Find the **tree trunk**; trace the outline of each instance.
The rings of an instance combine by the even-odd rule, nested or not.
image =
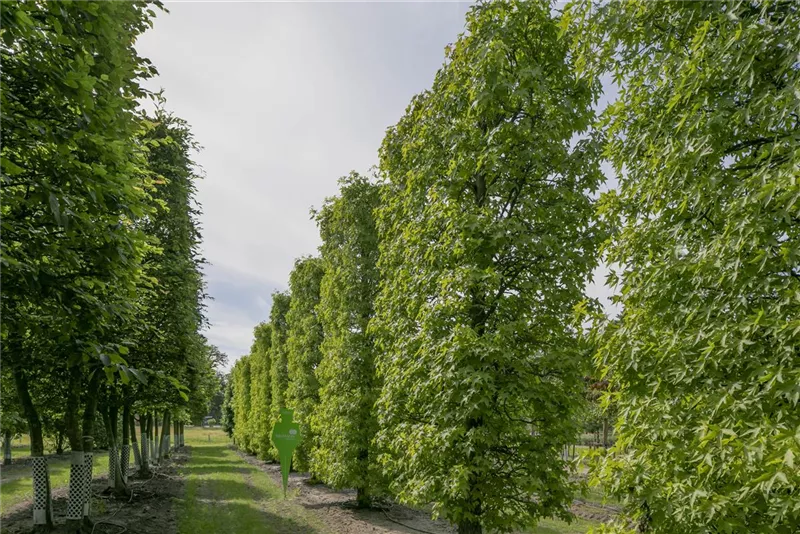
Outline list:
[[[153,424],[151,440],[151,457],[156,464],[160,458],[160,454],[159,427],[160,420],[157,416],[157,412],[153,412]]]
[[[608,447],[608,421],[607,417],[603,417],[602,424],[602,439],[603,447],[606,448]]]
[[[150,476],[150,455],[151,451],[149,437],[151,430],[152,422],[150,414],[140,414],[140,429],[142,441],[141,446],[141,460],[139,476],[142,477],[146,477]]]
[[[141,470],[142,462],[142,456],[137,439],[135,415],[131,413],[125,424],[129,425],[131,445],[134,455],[134,469],[137,473]]]
[[[33,476],[34,499],[33,512],[33,518],[34,530],[49,530],[53,527],[52,516],[52,505],[50,480],[46,457],[44,455],[44,448],[41,421],[30,396],[27,378],[20,369],[13,369],[13,375],[18,397],[29,426],[31,442],[31,461]]]
[[[66,399],[65,414],[65,427],[71,450],[71,455],[66,524],[69,532],[80,532],[83,522],[83,512],[87,489],[82,435],[79,417],[80,401],[80,395],[83,384],[83,374],[80,367],[73,367],[70,371],[69,385]]]
[[[94,431],[94,422],[96,414],[101,373],[99,368],[92,372],[87,392],[82,424],[83,430],[83,450],[84,460],[85,490],[85,500],[83,508],[83,522],[85,527],[92,528],[93,524],[89,518],[92,497],[92,493],[91,489],[93,465]]]
[[[12,451],[11,446],[12,434],[10,430],[6,430],[4,433],[4,441],[3,445],[4,451],[4,458],[3,465],[10,465],[12,462]]]
[[[457,526],[457,530],[458,534],[482,534],[482,528],[479,522],[471,521],[460,521]]]
[[[118,406],[112,402],[108,409],[107,416],[108,419],[107,428],[109,439],[109,476],[108,474],[109,485],[112,489],[115,495],[126,496],[130,495],[129,491],[122,475],[120,456],[121,448],[117,439],[118,433],[118,423],[119,417]]]
[[[108,461],[107,465],[108,473],[108,488],[113,490],[116,482],[115,469],[116,464],[115,457],[115,440],[111,428],[110,418],[107,408],[101,410],[103,422],[105,427],[108,444]]]
[[[179,429],[179,424],[177,420],[174,420],[172,426],[173,433],[174,437],[174,441],[173,450],[177,449],[179,446],[179,434],[178,427]]]
[[[183,422],[181,422],[181,427],[180,425],[181,433],[181,447],[184,447],[185,445],[185,436],[184,432],[185,428],[185,423]]]
[[[358,508],[369,508],[371,503],[369,496],[365,488],[360,487],[355,490],[357,491],[356,496],[356,502]]]
[[[63,432],[59,430],[56,437],[56,454],[61,456],[64,452],[64,448],[65,436]]]
[[[130,427],[129,423],[130,419],[130,404],[125,404],[123,408],[122,423],[122,443],[120,449],[120,468],[123,484],[127,487],[130,453]]]
[[[169,458],[169,453],[168,449],[169,445],[169,435],[170,413],[168,410],[165,410],[163,417],[162,423],[161,442],[159,448],[159,460],[162,458]]]

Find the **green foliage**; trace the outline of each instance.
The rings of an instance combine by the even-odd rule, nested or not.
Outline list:
[[[798,179],[800,164],[800,70],[796,59],[800,44],[800,12],[796,3],[776,1],[671,3],[611,2],[600,8],[581,1],[571,10],[579,31],[576,42],[592,75],[609,70],[621,87],[619,99],[608,108],[602,122],[608,137],[605,151],[619,175],[619,189],[602,200],[602,214],[617,231],[606,247],[609,262],[618,266],[610,281],[621,286],[622,317],[598,329],[598,364],[617,391],[612,394],[619,408],[616,447],[598,463],[596,476],[624,501],[638,530],[657,533],[795,533],[800,520],[800,471],[795,463],[800,451],[800,184]]]
[[[573,485],[559,451],[576,437],[576,409],[581,403],[586,354],[578,345],[573,309],[585,300],[584,288],[597,261],[598,231],[592,221],[594,207],[590,195],[601,182],[596,143],[584,134],[592,123],[596,87],[576,78],[549,3],[505,1],[479,4],[469,11],[466,32],[448,52],[448,62],[438,73],[431,89],[415,98],[400,122],[388,132],[381,151],[381,168],[387,180],[379,213],[382,285],[373,326],[379,345],[378,369],[384,385],[378,402],[380,458],[393,492],[403,502],[419,505],[433,504],[433,510],[458,525],[461,532],[510,531],[553,515],[569,519]]]
[[[249,356],[250,366],[250,384],[251,412],[248,416],[248,431],[253,449],[261,459],[273,459],[272,448],[270,437],[272,426],[270,417],[272,404],[271,371],[272,347],[272,338],[273,332],[272,325],[268,323],[260,323],[254,330],[255,339]]]
[[[224,397],[222,408],[222,426],[229,438],[233,437],[235,422],[234,391],[234,381],[232,373],[227,376],[225,384]]]
[[[198,424],[208,412],[208,404],[220,384],[214,370],[224,363],[226,357],[198,333],[205,323],[203,313],[205,289],[201,268],[204,262],[199,252],[201,237],[197,220],[199,211],[195,204],[196,182],[199,178],[191,154],[198,148],[186,122],[159,108],[149,122],[150,127],[143,139],[147,152],[148,168],[154,180],[153,201],[155,212],[138,223],[155,240],[156,246],[145,258],[144,272],[146,276],[139,286],[135,322],[128,325],[125,332],[133,345],[126,358],[135,367],[163,372],[188,388],[187,399],[165,379],[155,374],[148,384],[134,383],[127,399],[136,401],[136,408],[142,411],[162,410],[168,406],[186,406],[189,419]]]
[[[289,284],[292,297],[290,307],[286,317],[288,328],[287,346],[288,352],[288,388],[286,396],[286,405],[294,411],[294,421],[300,425],[302,440],[295,451],[293,464],[297,470],[304,471],[310,470],[309,458],[315,440],[311,427],[311,416],[319,400],[319,384],[315,372],[322,358],[320,347],[323,339],[323,329],[316,311],[320,301],[320,287],[324,271],[321,258],[303,258],[295,261],[295,266],[290,275]]]
[[[321,283],[321,298],[318,308],[318,317],[325,334],[321,347],[322,359],[316,371],[319,387],[320,403],[311,420],[312,431],[317,438],[312,453],[312,471],[334,487],[357,487],[361,498],[375,490],[376,463],[371,443],[378,427],[373,408],[378,389],[374,365],[375,352],[373,340],[367,332],[367,326],[373,314],[373,303],[379,281],[377,268],[378,246],[373,211],[379,204],[379,187],[355,172],[340,180],[340,195],[329,199],[316,215],[322,240],[321,252],[324,274]]]
[[[250,434],[250,427],[248,419],[251,417],[251,402],[250,397],[251,383],[250,356],[242,356],[235,364],[231,373],[233,385],[233,411],[234,415],[233,436],[234,440],[238,447],[249,452],[254,452],[253,441]]]
[[[272,297],[272,307],[270,313],[270,322],[272,326],[271,339],[271,358],[270,379],[271,395],[270,418],[268,426],[268,435],[271,434],[272,427],[280,418],[280,409],[286,407],[286,394],[288,386],[288,351],[287,342],[288,332],[287,315],[289,311],[291,300],[289,293],[285,292],[273,292]],[[277,449],[272,447],[273,457],[278,458]]]
[[[84,360],[96,361],[99,354],[117,354],[116,341],[108,335],[120,319],[131,318],[134,290],[141,276],[141,259],[146,250],[146,234],[133,223],[150,212],[148,194],[150,184],[142,148],[134,139],[144,125],[135,111],[136,99],[147,95],[138,83],[156,72],[147,61],[139,57],[132,46],[137,36],[150,26],[151,14],[145,2],[52,4],[13,1],[2,4],[2,64],[0,99],[2,110],[2,207],[0,213],[3,237],[2,258],[3,280],[2,307],[5,366],[24,366],[36,351],[21,348],[34,335],[39,345],[54,339],[69,356],[68,365],[78,365]],[[52,350],[40,354],[46,359]]]

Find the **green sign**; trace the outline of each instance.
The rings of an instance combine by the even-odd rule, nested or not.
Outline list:
[[[288,486],[288,477],[290,469],[293,452],[300,441],[301,437],[299,426],[297,423],[292,422],[293,414],[293,410],[283,408],[280,410],[281,420],[275,424],[272,434],[272,442],[278,450],[280,463],[284,494],[285,499]]]

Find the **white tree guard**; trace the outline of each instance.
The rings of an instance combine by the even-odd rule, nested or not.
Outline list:
[[[72,451],[71,458],[69,482],[69,489],[67,511],[67,519],[72,520],[81,520],[83,514],[83,510],[85,499],[85,487],[86,477],[84,472],[85,468],[83,451]]]
[[[123,482],[127,483],[129,473],[130,457],[130,448],[129,444],[123,444],[120,451],[120,465],[122,477]]]
[[[48,490],[50,486],[49,472],[47,462],[47,458],[42,456],[36,456],[31,458],[31,462],[33,474],[34,500],[33,513],[33,519],[34,525],[42,525],[47,524],[48,510],[52,515],[50,498]]]
[[[116,448],[112,446],[108,450],[108,484],[110,488],[115,488],[116,476],[116,471],[118,463],[118,457]]]
[[[84,499],[83,510],[83,516],[88,517],[90,513],[91,503],[91,486],[93,475],[93,452],[83,452],[84,463],[84,467],[83,471],[84,475],[84,491],[83,495]]]

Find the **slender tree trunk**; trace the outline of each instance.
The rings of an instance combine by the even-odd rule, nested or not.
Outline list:
[[[160,420],[157,416],[157,412],[153,412],[153,423],[151,449],[151,456],[155,462],[153,463],[158,463],[160,456],[159,425]]]
[[[107,428],[109,436],[109,485],[112,489],[115,495],[128,496],[130,493],[124,480],[122,474],[120,456],[121,449],[118,439],[118,424],[119,416],[118,407],[113,401],[108,409],[108,423]]]
[[[457,530],[458,534],[482,534],[482,528],[480,523],[472,521],[463,521],[458,523]]]
[[[185,428],[185,422],[181,422],[181,427],[180,425],[181,431],[181,447],[184,447],[185,445],[185,436],[184,432]]]
[[[110,417],[107,408],[101,410],[104,425],[106,432],[106,438],[108,442],[108,460],[107,464],[108,476],[107,480],[108,482],[108,489],[114,490],[116,481],[115,470],[116,463],[115,458],[115,450],[116,447],[115,440],[111,427]]]
[[[10,430],[6,430],[4,433],[4,444],[3,442],[4,450],[4,458],[3,465],[10,465],[12,462],[12,451],[11,446],[12,434]]]
[[[179,446],[179,437],[178,426],[179,424],[177,420],[173,420],[172,428],[174,437],[174,441],[173,450],[177,449]]]
[[[65,427],[71,450],[66,524],[69,531],[74,532],[80,532],[83,524],[83,511],[86,500],[86,480],[82,433],[79,417],[80,401],[80,395],[83,383],[83,375],[81,367],[73,367],[70,371],[69,385],[66,399],[65,414]]]
[[[141,448],[141,460],[139,476],[143,478],[150,476],[150,451],[151,453],[149,438],[152,423],[150,414],[140,414],[140,430],[142,439]]]
[[[31,441],[31,462],[33,474],[34,501],[33,512],[34,530],[43,531],[49,530],[53,527],[52,516],[52,505],[50,480],[47,459],[44,455],[44,448],[41,421],[38,413],[32,401],[29,391],[27,378],[21,369],[13,369],[13,375],[19,400],[28,423]]]
[[[130,427],[129,423],[131,415],[130,414],[130,404],[125,404],[123,408],[122,423],[122,443],[120,449],[120,468],[123,484],[127,487],[130,453]]]
[[[603,447],[606,448],[608,447],[608,421],[607,417],[603,417],[602,424]]]
[[[61,456],[64,452],[64,446],[65,436],[63,431],[59,430],[56,437],[56,454]]]
[[[131,445],[134,455],[134,469],[137,473],[141,470],[142,462],[142,456],[137,439],[135,415],[131,413],[125,424],[129,425]]]
[[[356,489],[356,502],[358,508],[368,508],[370,505],[370,500],[367,492],[365,488],[361,487]]]
[[[85,527],[92,528],[93,524],[89,517],[91,506],[92,494],[91,487],[93,474],[94,424],[97,408],[101,372],[100,369],[95,369],[91,376],[87,390],[82,424],[83,430],[83,453],[84,457],[85,493],[85,500],[83,508],[83,522]]]
[[[159,449],[159,460],[162,458],[168,458],[169,456],[168,448],[169,444],[168,435],[169,435],[170,413],[168,410],[165,410],[163,417],[162,424],[161,441]]]

